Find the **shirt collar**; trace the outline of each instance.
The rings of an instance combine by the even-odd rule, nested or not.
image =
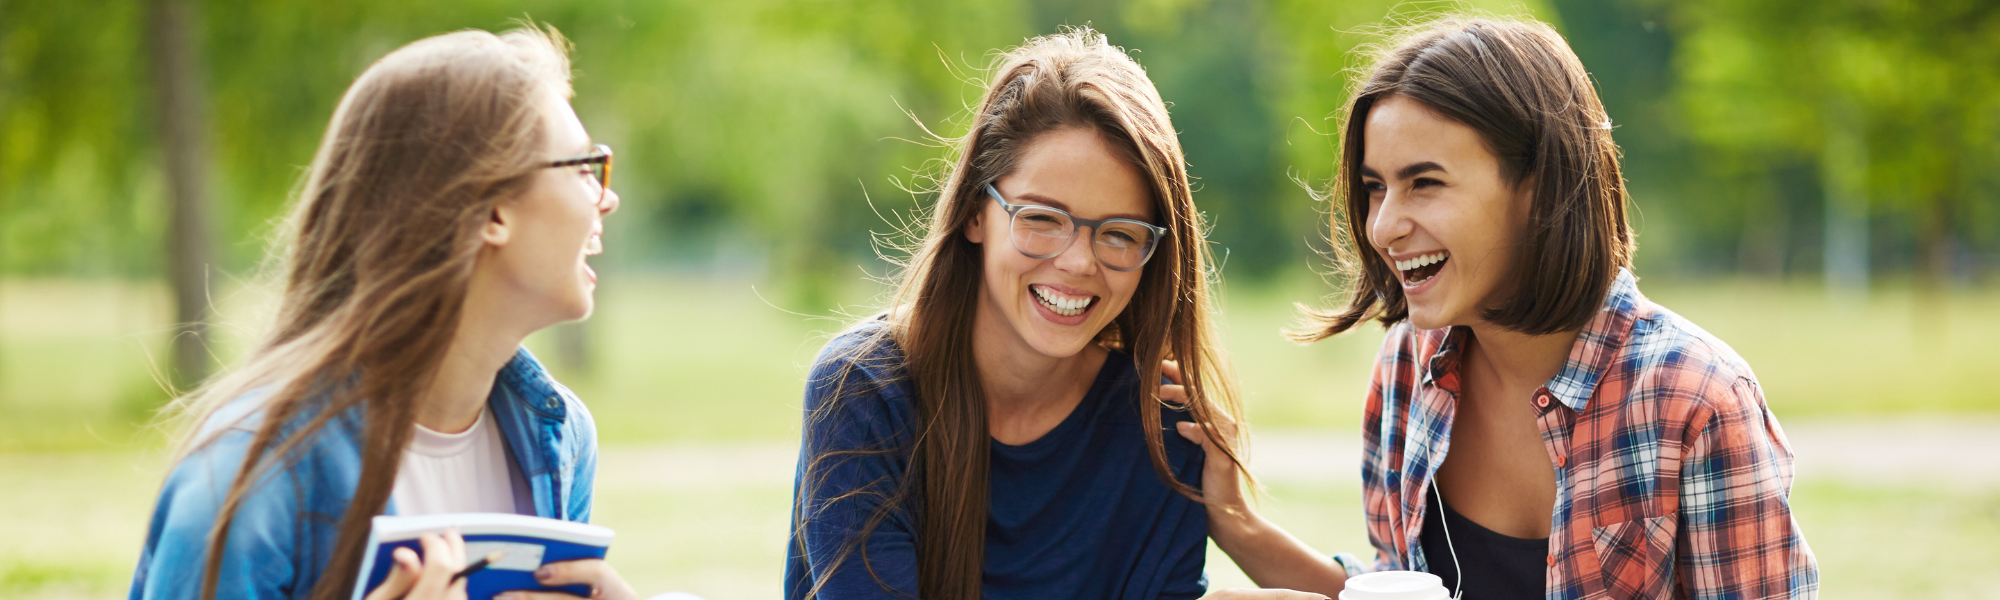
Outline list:
[[[491,401],[501,399],[503,394],[512,395],[514,400],[538,415],[560,422],[565,421],[567,411],[554,379],[525,347],[520,347],[513,358],[500,370]]]
[[[1561,371],[1547,383],[1546,388],[1560,403],[1574,411],[1581,412],[1588,406],[1588,401],[1617,352],[1630,334],[1638,308],[1644,300],[1636,285],[1636,278],[1625,267],[1620,267],[1597,312],[1577,337]],[[1437,345],[1426,355],[1423,379],[1426,384],[1433,384],[1446,375],[1457,371],[1460,354],[1468,328],[1460,326],[1450,328],[1441,335],[1431,336]]]
[[[1613,359],[1624,346],[1631,332],[1638,308],[1645,301],[1636,284],[1636,278],[1626,269],[1621,267],[1598,312],[1578,335],[1561,371],[1545,385],[1561,404],[1575,411],[1583,411],[1605,373],[1609,370]]]

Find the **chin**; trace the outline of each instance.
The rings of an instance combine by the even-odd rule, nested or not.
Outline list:
[[[1036,338],[1027,340],[1030,347],[1039,353],[1052,358],[1067,358],[1075,356],[1082,352],[1095,338],[1074,339],[1069,336],[1036,336]]]
[[[1407,319],[1416,329],[1427,330],[1439,329],[1450,325],[1449,320],[1444,317],[1439,310],[1431,307],[1425,307],[1409,306]]]

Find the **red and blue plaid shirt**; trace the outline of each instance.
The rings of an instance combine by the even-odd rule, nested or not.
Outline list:
[[[1747,363],[1722,341],[1640,295],[1634,276],[1622,269],[1598,312],[1576,340],[1561,372],[1529,397],[1557,483],[1546,573],[1546,599],[1694,598],[1699,599],[1813,598],[1818,588],[1817,567],[1787,501],[1793,478],[1793,454]],[[1390,329],[1379,355],[1366,404],[1362,474],[1367,528],[1379,556],[1373,569],[1429,570],[1419,540],[1430,484],[1449,447],[1449,435],[1460,389],[1460,361],[1467,329],[1416,330],[1406,321]],[[1337,558],[1353,574],[1367,569],[1345,554]]]

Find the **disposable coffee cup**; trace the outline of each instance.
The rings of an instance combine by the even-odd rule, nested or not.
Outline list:
[[[1343,591],[1339,595],[1339,600],[1450,600],[1450,593],[1443,585],[1440,577],[1429,573],[1413,571],[1380,571],[1347,578]]]

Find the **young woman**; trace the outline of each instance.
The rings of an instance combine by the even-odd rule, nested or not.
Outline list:
[[[1416,31],[1379,54],[1347,110],[1334,227],[1352,285],[1346,306],[1312,315],[1318,326],[1303,339],[1323,340],[1373,318],[1388,327],[1366,402],[1362,478],[1368,530],[1379,555],[1372,569],[1421,570],[1438,574],[1467,598],[1809,598],[1817,592],[1816,565],[1788,505],[1793,456],[1749,366],[1722,341],[1643,297],[1629,268],[1633,245],[1612,127],[1581,64],[1554,29],[1539,23],[1451,18]],[[1347,576],[1370,569],[1347,557],[1328,558],[1303,545],[1244,503],[1233,462],[1207,461],[1212,538],[1261,586],[1336,595]],[[1228,592],[1217,597],[1294,597],[1285,592]]]
[[[786,575],[787,598],[841,600],[867,598],[1193,598],[1202,594],[1207,521],[1197,490],[1204,455],[1195,444],[1165,432],[1166,423],[1220,423],[1238,410],[1209,318],[1208,261],[1178,142],[1163,103],[1141,67],[1095,32],[1081,29],[1033,40],[1001,57],[932,211],[928,235],[912,253],[889,311],[852,327],[826,346],[811,373]],[[1202,395],[1167,406],[1156,397],[1164,359],[1175,359]],[[1232,461],[1233,440],[1214,438],[1209,460]]]
[[[583,403],[549,376],[519,343],[535,330],[590,314],[595,277],[585,258],[600,252],[602,221],[620,202],[607,187],[611,153],[590,139],[571,107],[566,42],[556,32],[529,28],[498,35],[471,30],[421,40],[389,54],[367,69],[342,97],[293,216],[285,289],[276,326],[231,374],[182,401],[193,426],[159,497],[130,593],[133,599],[298,598],[344,600],[350,596],[373,515],[482,511],[514,512],[575,521],[589,520],[595,453],[595,426]],[[450,580],[465,561],[461,540],[426,535],[423,556],[399,550],[399,568],[369,598],[464,598],[464,583]],[[631,590],[610,567],[596,560],[549,564],[538,575],[546,584],[589,584],[604,598],[632,598]]]

